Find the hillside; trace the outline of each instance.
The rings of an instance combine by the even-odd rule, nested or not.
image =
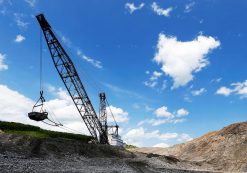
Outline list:
[[[198,163],[203,168],[201,169],[206,169],[210,167],[214,170],[227,171],[247,171],[247,122],[243,122],[230,125],[218,131],[211,132],[204,135],[200,137],[186,143],[176,145],[172,147],[168,148],[146,148],[132,149],[132,151],[136,151],[144,153],[153,153],[161,155],[172,155],[180,159]]]
[[[145,172],[153,172],[157,173],[162,172],[204,172],[201,170],[216,171],[227,171],[232,172],[247,171],[247,122],[233,124],[218,131],[214,131],[186,143],[176,145],[169,148],[136,148],[129,145],[129,151],[125,149],[107,145],[93,144],[88,143],[92,137],[67,133],[56,132],[44,130],[37,127],[18,123],[0,122],[0,169],[4,172],[30,172],[31,170],[37,172],[52,172],[56,171],[75,172]]]
[[[42,129],[39,127],[30,125],[22,124],[23,123],[10,122],[0,121],[0,130],[1,130],[6,133],[13,134],[15,134],[26,135],[41,138],[49,137],[52,138],[61,138],[78,140],[86,142],[88,142],[93,139],[92,137],[84,135],[78,134],[61,132],[46,130]]]
[[[204,171],[198,171],[199,169],[197,165],[193,164],[170,157],[138,153],[133,153],[123,148],[115,147],[109,145],[105,145],[89,143],[88,142],[89,137],[70,134],[43,130],[37,127],[15,123],[0,122],[0,127],[0,137],[0,173],[25,172],[71,172],[94,173],[113,173],[117,172],[126,173],[161,173],[165,172],[178,173],[196,173],[198,172],[202,173]],[[133,148],[133,146],[129,146],[129,148]]]

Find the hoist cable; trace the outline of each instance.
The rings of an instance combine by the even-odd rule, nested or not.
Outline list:
[[[42,49],[42,30],[40,27],[40,91],[43,91],[43,64]]]
[[[62,45],[68,49],[66,50],[70,56],[71,54],[70,59],[73,59],[73,62],[77,62],[75,63],[77,64],[73,63],[76,69],[80,70],[81,74],[80,72],[81,77],[83,77],[88,84],[97,92],[102,91],[102,89],[99,84],[89,73],[86,72],[89,70],[85,69],[85,71],[83,68],[87,68],[80,60],[82,59],[79,55],[76,55],[69,49],[73,46],[68,46],[66,43]],[[54,30],[55,35],[60,35],[62,34],[57,34]],[[80,58],[81,59],[75,58],[79,56]],[[84,67],[82,68],[80,67]]]
[[[106,102],[107,104],[111,114],[116,125],[117,125],[117,123],[111,109],[107,99],[106,98]]]
[[[67,132],[69,130],[75,133],[75,132],[81,134],[82,134],[82,133],[78,131],[68,127],[63,124],[59,121],[57,120],[57,116],[55,114],[50,108],[47,104],[45,106],[48,110],[50,112],[51,120],[53,121],[50,121],[54,123],[57,125],[51,125],[54,126],[61,128],[65,130],[67,129]],[[49,124],[45,122],[46,124],[50,125],[52,124]],[[56,123],[57,122],[59,123]]]

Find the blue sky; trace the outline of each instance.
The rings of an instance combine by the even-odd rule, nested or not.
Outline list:
[[[121,135],[126,142],[140,146],[167,146],[186,141],[235,122],[246,121],[247,113],[246,109],[247,97],[246,59],[247,55],[247,35],[246,14],[247,2],[243,0],[234,1],[210,0],[192,1],[194,0],[136,1],[92,0],[88,1],[46,0],[21,0],[17,1],[5,0],[0,0],[0,120],[15,121],[38,125],[44,128],[59,130],[27,119],[27,113],[39,96],[39,80],[40,28],[35,18],[37,14],[44,13],[60,41],[74,62],[97,112],[99,103],[98,96],[98,91],[105,91],[112,110],[115,114],[121,127]],[[54,67],[45,42],[43,38],[44,80],[44,88],[47,104],[55,114],[57,119],[68,126],[84,133],[88,133],[73,105]]]

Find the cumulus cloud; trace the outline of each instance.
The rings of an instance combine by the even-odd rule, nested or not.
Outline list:
[[[146,4],[142,3],[136,6],[135,5],[134,3],[127,3],[126,2],[125,7],[129,12],[131,14],[137,10],[141,10],[144,6]]]
[[[174,8],[170,7],[166,9],[161,8],[156,2],[153,2],[151,6],[153,10],[157,15],[161,16],[165,16],[166,17],[170,16],[170,14],[173,9]]]
[[[195,90],[191,91],[191,94],[194,96],[199,96],[203,94],[207,91],[205,88],[200,88],[199,90]]]
[[[220,95],[229,96],[232,92],[232,90],[226,87],[223,87],[219,88],[216,92],[216,94]]]
[[[174,123],[174,124],[183,122],[187,119],[183,118],[188,115],[189,115],[189,113],[186,109],[182,108],[178,109],[179,110],[172,112],[174,113],[169,112],[167,107],[166,106],[162,106],[154,111],[154,115],[155,114],[157,118],[147,119],[145,119],[139,122],[138,125],[139,126],[140,126],[144,124],[151,124],[153,126],[157,126],[168,123]]]
[[[178,112],[176,113],[177,117],[187,116],[189,113],[188,111],[183,108],[180,109],[176,111]]]
[[[195,4],[194,0],[193,2],[189,3],[185,5],[185,9],[184,12],[187,13],[191,12]]]
[[[151,76],[148,80],[149,81],[145,81],[144,84],[144,85],[148,87],[153,88],[158,84],[158,80],[162,75],[162,73],[160,72],[154,71]]]
[[[12,89],[11,89],[5,85],[0,85],[0,120],[5,121],[17,122],[34,125],[47,129],[51,130],[62,131],[66,130],[60,128],[47,125],[41,122],[37,122],[29,119],[27,115],[32,109],[32,108],[35,103],[35,101]],[[64,125],[75,130],[84,134],[90,135],[78,112],[72,102],[67,93],[61,89],[55,89],[54,92],[55,98],[45,102],[45,107],[49,114],[48,116],[52,119],[52,118],[59,121]],[[73,133],[76,131],[69,131]],[[56,118],[53,116],[56,115]]]
[[[155,112],[154,112],[157,117],[160,117],[171,118],[175,116],[167,110],[169,109],[165,106],[163,106],[155,110]]]
[[[18,35],[17,35],[14,41],[14,42],[19,43],[23,42],[26,38],[20,34]]]
[[[6,57],[6,54],[1,54],[0,52],[0,71],[7,70],[8,69],[8,65],[6,65],[4,61]]]
[[[230,96],[231,94],[235,94],[240,96],[241,99],[247,98],[247,80],[246,80],[242,82],[233,83],[231,84],[231,88],[230,88],[223,86],[219,88],[216,92],[216,94],[226,96]]]
[[[128,122],[129,118],[128,116],[128,112],[126,112],[122,109],[117,107],[115,107],[111,105],[110,106],[106,108],[108,116],[108,118],[109,122],[113,122],[114,120],[112,116],[110,116],[111,114],[112,113],[117,123],[121,123]]]
[[[194,73],[197,73],[207,66],[209,63],[207,56],[209,52],[216,48],[220,46],[220,42],[214,38],[210,36],[209,37],[201,35],[197,36],[194,40],[184,42],[180,41],[175,37],[166,36],[166,35],[160,32],[157,46],[157,50],[155,54],[154,61],[162,65],[162,71],[173,79],[173,88],[177,88],[181,86],[185,86],[188,83],[194,79]]]
[[[166,140],[177,138],[178,134],[176,133],[162,133],[158,130],[150,131],[152,132],[147,131],[142,127],[138,127],[140,128],[131,129],[123,136],[123,140],[129,144],[135,145],[139,147],[141,147],[145,145],[145,141],[148,140],[152,139],[153,140],[168,141]]]

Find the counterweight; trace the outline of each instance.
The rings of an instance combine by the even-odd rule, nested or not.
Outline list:
[[[108,139],[106,129],[99,120],[91,102],[81,81],[80,78],[72,61],[59,42],[52,30],[51,27],[45,18],[43,14],[41,14],[36,16],[39,23],[43,32],[51,56],[56,69],[64,84],[76,107],[79,113],[86,125],[91,135],[99,142],[103,144],[108,144]]]

